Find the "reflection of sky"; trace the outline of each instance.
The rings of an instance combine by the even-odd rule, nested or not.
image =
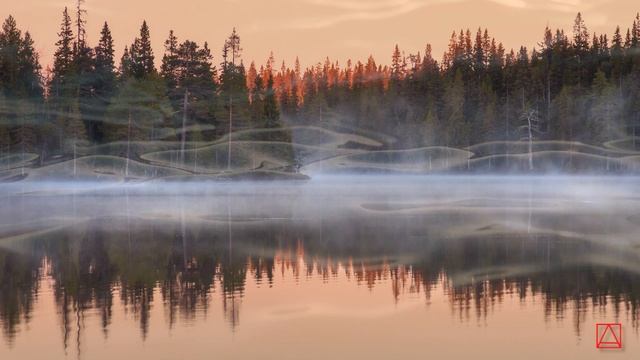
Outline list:
[[[73,358],[108,359],[119,358],[149,359],[182,358],[187,351],[193,359],[208,358],[214,353],[221,358],[252,358],[317,359],[340,358],[347,353],[359,358],[383,359],[429,355],[441,358],[505,358],[536,359],[541,355],[553,358],[561,351],[564,356],[585,359],[600,358],[601,354],[595,350],[591,332],[594,322],[612,321],[613,301],[604,307],[577,311],[569,308],[562,319],[546,319],[543,314],[544,298],[539,294],[522,298],[507,288],[497,299],[473,299],[452,303],[450,290],[440,282],[428,290],[414,287],[409,269],[401,270],[391,277],[388,271],[381,272],[373,288],[354,276],[351,269],[338,266],[328,279],[320,273],[294,275],[295,265],[306,266],[299,252],[276,253],[274,277],[272,285],[248,280],[242,296],[224,300],[220,286],[213,287],[206,309],[198,308],[194,316],[179,316],[171,326],[167,307],[159,288],[155,288],[149,312],[149,328],[143,340],[140,331],[140,315],[121,301],[118,287],[113,292],[112,318],[106,332],[102,330],[99,312],[88,308],[79,313],[70,308],[68,323],[69,334],[66,352],[63,346],[59,307],[53,300],[52,280],[45,277],[40,287],[41,292],[28,325],[23,325],[11,346],[0,341],[0,357],[7,358],[33,359],[45,357],[52,359]],[[634,353],[640,344],[636,333],[629,331],[625,341],[626,354]],[[619,319],[631,330],[631,320],[623,314]],[[575,322],[582,324],[581,335],[576,337]],[[230,318],[235,316],[239,326],[229,327]],[[396,299],[392,294],[397,287],[402,288]]]
[[[304,183],[148,183],[124,185],[83,183],[17,183],[0,185],[0,259],[9,269],[25,267],[21,259],[47,252],[49,276],[40,284],[33,311],[22,315],[10,349],[7,341],[0,343],[0,358],[39,358],[44,351],[53,358],[64,356],[62,324],[67,323],[67,354],[90,358],[172,358],[187,350],[197,359],[214,353],[222,358],[239,357],[326,358],[348,353],[374,358],[436,354],[444,358],[477,356],[523,358],[530,354],[553,356],[558,350],[585,359],[598,357],[591,334],[594,321],[616,321],[616,304],[627,329],[632,330],[638,297],[633,291],[638,274],[638,196],[637,177],[476,177],[320,176]],[[109,325],[103,330],[98,297],[85,293],[81,308],[77,306],[74,284],[108,288],[113,296]],[[141,305],[131,305],[137,291],[135,279],[151,282],[153,296],[146,315]],[[185,280],[190,277],[213,280],[204,297],[189,302],[196,289]],[[627,355],[639,346],[636,333],[627,331]],[[60,311],[64,293],[69,294],[66,322]],[[256,270],[270,268],[274,278],[257,277]],[[107,271],[103,262],[117,264]],[[190,275],[183,267],[199,271]],[[12,296],[15,288],[0,295]],[[160,292],[174,290],[173,297]],[[70,285],[67,293],[59,285]]]

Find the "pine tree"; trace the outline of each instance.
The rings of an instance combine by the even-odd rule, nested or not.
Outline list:
[[[18,62],[19,68],[18,79],[21,84],[20,86],[22,94],[28,98],[34,100],[41,101],[44,95],[43,82],[41,71],[41,66],[39,62],[39,56],[34,47],[34,43],[29,32],[25,32],[25,33],[20,46]]]
[[[559,140],[573,140],[574,134],[574,125],[580,120],[578,112],[579,106],[578,101],[579,97],[576,94],[575,87],[569,86],[565,86],[553,100],[553,108],[554,112],[551,125],[552,137]]]
[[[154,139],[155,129],[164,125],[173,112],[171,105],[166,96],[165,81],[156,74],[151,74],[141,80],[133,77],[124,80],[120,85],[116,94],[112,99],[107,110],[106,118],[109,123],[105,136],[107,141],[120,141],[124,139],[137,140],[149,140]],[[131,119],[131,126],[129,132],[129,119]]]
[[[120,60],[119,70],[118,71],[120,80],[123,81],[133,76],[133,68],[131,55],[128,47],[126,45]]]
[[[54,99],[60,97],[66,96],[71,89],[70,78],[73,72],[74,59],[73,54],[73,33],[71,27],[71,19],[65,6],[63,13],[63,18],[58,35],[59,39],[56,43],[57,48],[54,54],[54,61],[53,66],[49,93]]]
[[[80,78],[79,81],[81,96],[85,96],[87,91],[90,86],[86,83],[90,83],[89,75],[87,75],[93,71],[93,50],[87,45],[86,38],[86,22],[85,18],[87,11],[82,6],[85,0],[77,0],[76,11],[76,18],[75,22],[76,28],[76,39],[74,43],[74,53],[75,71]]]
[[[35,151],[38,146],[38,135],[37,126],[41,116],[43,93],[41,70],[37,54],[34,48],[34,43],[28,31],[23,34],[18,28],[14,18],[10,15],[5,21],[0,32],[0,95],[2,102],[0,106],[0,148],[7,146],[3,151],[23,152],[30,151]]]
[[[39,61],[38,55],[34,48],[34,43],[29,32],[25,32],[23,37],[17,26],[15,19],[10,15],[3,24],[0,33],[0,91],[9,97],[33,99],[41,99],[43,95],[41,68]]]
[[[605,133],[607,126],[610,122],[612,113],[611,105],[608,101],[608,92],[609,85],[604,72],[598,71],[596,74],[591,87],[591,105],[588,114],[587,124],[588,138],[599,143],[604,141],[606,139],[610,138],[610,134]]]
[[[88,46],[86,39],[86,22],[85,18],[87,11],[83,8],[84,0],[77,0],[75,26],[76,24],[76,38],[73,45],[74,57],[74,70],[72,76],[73,80],[74,94],[77,103],[81,121],[87,127],[89,139],[95,140],[97,136],[96,131],[98,125],[95,112],[95,87],[96,76],[94,67],[95,63],[93,49]]]
[[[278,127],[280,114],[278,108],[274,87],[274,80],[272,74],[268,74],[267,82],[264,95],[264,111],[265,127],[270,128]]]
[[[245,69],[241,61],[241,55],[242,49],[240,43],[240,37],[234,28],[231,34],[225,41],[223,48],[223,60],[221,64],[219,102],[225,105],[218,107],[219,114],[217,117],[221,122],[226,119],[226,126],[219,126],[222,133],[226,133],[242,129],[249,126],[249,118],[248,109],[249,99],[246,86],[246,76]],[[240,60],[240,64],[236,63]]]
[[[299,87],[300,79],[298,76],[296,71],[290,71],[291,82],[291,86],[290,97],[288,102],[289,106],[288,108],[283,110],[291,121],[297,121],[298,117],[300,102],[300,89]],[[350,80],[346,80],[347,84],[344,86],[348,87],[348,81]],[[299,63],[296,64],[299,65]]]
[[[250,107],[250,115],[251,121],[254,126],[259,127],[263,124],[264,108],[264,88],[262,80],[262,76],[254,76],[254,83],[251,88],[250,95],[251,102]]]
[[[640,45],[640,11],[638,14],[637,12],[635,19],[633,23],[634,24],[633,29],[634,29],[633,33],[633,37],[635,40],[634,46],[639,47]]]
[[[104,117],[106,116],[106,111],[116,90],[116,83],[117,77],[115,69],[114,50],[114,46],[112,36],[108,24],[105,22],[102,28],[100,38],[98,44],[95,49],[95,78],[93,84],[93,88],[95,99],[93,106],[94,108],[95,119],[100,119],[96,122],[92,132],[95,140],[99,142],[103,141],[105,137]]]
[[[64,124],[64,128],[65,140],[67,140],[67,146],[76,146],[79,141],[88,140],[86,128],[83,122],[82,115],[80,112],[80,107],[78,101],[73,101],[69,111],[66,115],[66,120]],[[76,150],[70,148],[66,151],[71,152]]]
[[[478,117],[476,117],[477,124],[481,126],[481,129],[476,136],[481,135],[479,138],[477,136],[474,142],[479,142],[491,140],[495,137],[498,126],[497,101],[495,93],[491,87],[491,83],[489,79],[485,78],[481,85],[479,100],[479,106],[482,109],[478,111]]]
[[[118,89],[107,110],[107,118],[110,123],[107,138],[109,140],[121,139],[126,138],[130,140],[146,140],[155,139],[157,128],[172,124],[167,124],[174,112],[167,97],[166,82],[157,72],[155,68],[153,51],[151,47],[149,29],[145,20],[141,27],[139,37],[136,37],[132,45],[124,50],[120,63],[119,77],[120,79]]]
[[[100,39],[95,49],[95,71],[99,78],[99,85],[96,85],[96,89],[103,89],[108,91],[112,90],[115,83],[116,78],[114,54],[114,45],[110,29],[107,23],[105,22],[101,31]]]
[[[21,33],[17,26],[15,19],[10,14],[2,25],[2,30],[0,33],[0,86],[5,95],[9,97],[19,95],[19,75],[20,71],[19,56],[22,46]]]
[[[178,40],[173,30],[170,30],[169,36],[165,42],[165,52],[163,56],[160,74],[167,84],[168,94],[169,97],[172,101],[176,105],[179,101],[180,95],[178,90],[177,92],[178,82],[179,62],[180,60],[178,54]]]
[[[150,39],[150,32],[146,22],[144,20],[140,30],[140,35],[134,41],[129,50],[129,54],[131,58],[131,72],[133,76],[139,79],[156,73],[154,62],[154,57]]]
[[[16,117],[10,133],[13,151],[18,152],[23,154],[29,152],[36,152],[39,147],[37,133],[36,129],[38,113],[34,103],[30,101],[22,99],[13,102],[14,112]]]
[[[427,109],[424,121],[424,131],[422,132],[424,140],[424,145],[430,146],[439,145],[440,140],[438,136],[441,132],[441,125],[436,105],[434,99],[429,99],[427,102]]]
[[[474,46],[474,69],[478,75],[478,77],[481,77],[486,63],[486,55],[485,51],[486,49],[485,40],[483,39],[482,32],[481,28],[478,28],[475,39]]]
[[[256,84],[256,79],[258,78],[258,74],[255,63],[256,62],[252,61],[247,72],[246,80],[247,82],[246,86],[249,93],[249,98],[250,102],[253,102],[254,98],[254,96],[253,96]]]
[[[5,97],[0,91],[0,159],[9,152],[11,151],[10,142],[10,122],[7,116],[6,110],[8,105]],[[1,162],[0,166],[2,166]]]
[[[465,101],[464,88],[464,84],[462,76],[462,71],[458,69],[451,84],[446,87],[444,99],[444,111],[447,117],[444,133],[444,145],[451,146],[467,144],[468,140],[468,129],[463,112]]]
[[[214,80],[216,74],[216,70],[212,63],[213,58],[207,43],[201,48],[193,41],[185,40],[179,47],[177,51],[178,66],[176,70],[178,90],[182,92],[187,91],[188,95],[189,111],[189,117],[199,123],[208,123],[213,124],[215,117],[215,106],[217,85]]]
[[[391,76],[391,81],[394,85],[398,83],[402,78],[404,74],[404,71],[402,63],[402,56],[398,46],[396,44],[392,55]]]
[[[588,52],[589,48],[589,34],[584,21],[580,12],[579,12],[576,17],[574,21],[573,32],[573,45],[578,55],[578,56],[582,57]]]

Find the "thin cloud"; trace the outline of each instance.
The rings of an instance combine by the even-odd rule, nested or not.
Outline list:
[[[373,1],[357,0],[304,0],[305,3],[321,7],[335,10],[335,14],[318,17],[302,18],[291,23],[286,27],[300,29],[317,29],[330,27],[342,23],[352,21],[370,21],[387,19],[399,16],[430,6],[455,3],[477,1],[479,0],[377,0]],[[610,2],[610,0],[483,0],[511,8],[532,10],[537,9],[551,10],[564,13],[582,11]]]
[[[105,15],[105,14],[109,15],[114,13],[112,10],[105,6],[99,6],[95,4],[95,1],[87,0],[82,5],[83,9],[87,11],[92,15],[97,14]],[[52,2],[46,2],[44,5],[45,7],[59,10],[61,12],[66,7],[70,13],[70,15],[74,15],[77,4],[77,1],[56,1]]]
[[[425,0],[385,0],[363,1],[353,0],[349,1],[331,0],[306,0],[307,3],[319,6],[356,11],[369,11],[386,10],[414,3],[425,3]]]
[[[318,18],[313,18],[303,19],[293,22],[290,27],[301,29],[316,29],[330,27],[344,22],[358,20],[380,20],[399,16],[419,9],[430,5],[460,2],[463,0],[413,0],[383,1],[373,2],[368,4],[356,1],[348,2],[340,2],[333,0],[307,0],[307,2],[319,5],[331,7],[342,11],[336,15]]]
[[[526,8],[527,6],[527,2],[523,0],[489,0],[495,3],[509,7],[516,8]]]

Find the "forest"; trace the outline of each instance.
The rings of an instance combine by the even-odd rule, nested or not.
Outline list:
[[[640,15],[636,14],[629,28],[616,27],[612,35],[591,33],[579,12],[570,34],[561,29],[543,29],[539,44],[533,48],[507,49],[485,29],[453,31],[446,51],[438,61],[427,43],[423,52],[408,55],[397,46],[391,52],[389,66],[370,57],[365,61],[348,61],[344,65],[328,58],[304,70],[297,59],[294,65],[276,64],[273,55],[262,64],[244,63],[239,33],[234,28],[222,46],[221,58],[215,60],[210,45],[181,39],[171,30],[161,51],[151,48],[151,27],[143,21],[138,34],[119,60],[114,58],[115,46],[108,23],[104,22],[97,44],[89,44],[82,0],[75,9],[63,11],[52,64],[44,69],[29,31],[21,31],[12,15],[5,19],[0,34],[0,154],[37,153],[42,163],[53,157],[75,155],[77,146],[90,146],[119,141],[161,141],[186,143],[219,141],[227,134],[249,129],[282,129],[292,126],[314,126],[358,134],[384,134],[398,140],[385,145],[387,150],[439,146],[462,148],[489,141],[548,140],[576,141],[595,146],[616,139],[631,139],[635,150],[635,136],[640,123]]]

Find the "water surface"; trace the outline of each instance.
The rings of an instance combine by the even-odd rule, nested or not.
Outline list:
[[[362,358],[558,358],[636,358],[640,353],[639,320],[640,310],[640,192],[638,178],[560,177],[340,177],[321,177],[305,183],[151,183],[123,185],[50,183],[0,185],[0,323],[2,327],[0,359],[81,359],[268,358],[291,359]],[[623,322],[625,349],[603,352],[595,348],[595,322]]]

